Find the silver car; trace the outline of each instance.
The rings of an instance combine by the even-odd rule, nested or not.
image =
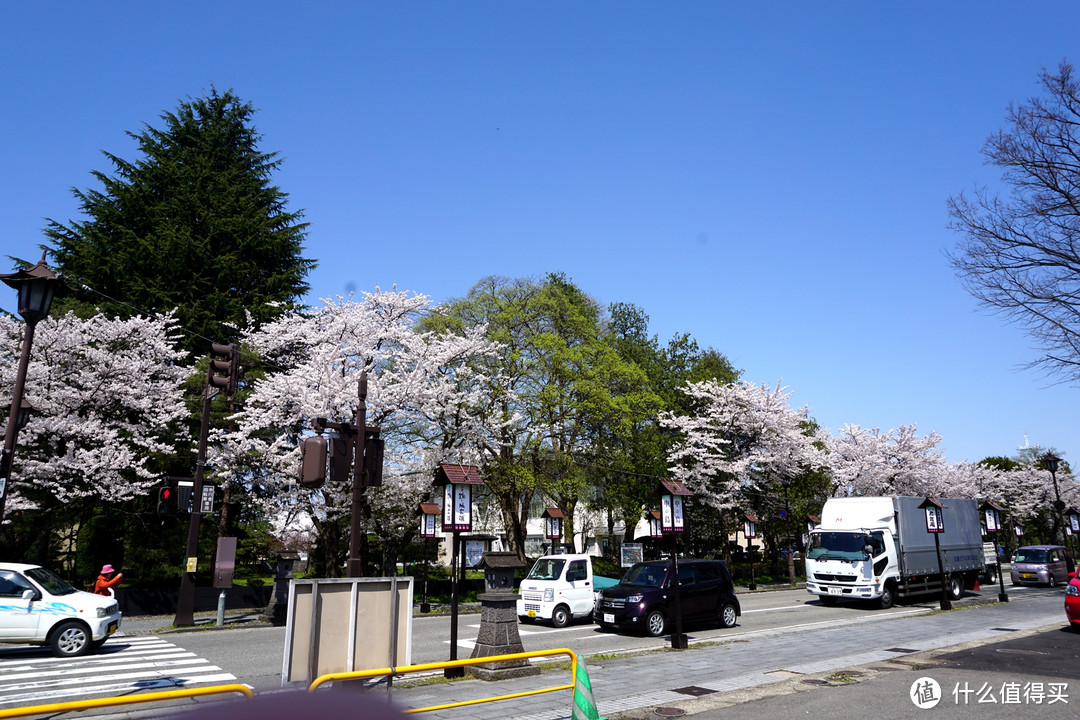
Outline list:
[[[1032,584],[1043,584],[1054,588],[1059,581],[1067,581],[1068,573],[1065,558],[1065,547],[1056,545],[1036,545],[1019,547],[1012,559],[1011,568],[1011,579],[1013,585]]]

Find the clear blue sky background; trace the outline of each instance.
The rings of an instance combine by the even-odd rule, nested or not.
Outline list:
[[[483,275],[534,276],[561,270],[602,303],[631,302],[646,310],[661,341],[683,331],[726,354],[749,381],[790,385],[794,399],[833,432],[848,422],[885,429],[912,423],[945,436],[941,446],[950,461],[1014,454],[1025,440],[1078,457],[1077,391],[1018,368],[1037,355],[1020,331],[979,310],[954,277],[944,253],[960,239],[946,228],[948,196],[999,180],[979,153],[986,136],[1003,126],[1006,107],[1038,93],[1037,74],[1065,60],[1080,61],[1080,4],[1073,2],[707,2],[407,2],[108,2],[9,2],[0,33],[0,212],[5,224],[0,254],[37,260],[46,216],[66,222],[79,214],[69,189],[94,187],[90,170],[110,170],[102,149],[133,160],[133,143],[124,135],[214,86],[254,103],[264,150],[281,152],[286,162],[275,180],[312,224],[306,254],[318,261],[310,299],[394,285],[442,299],[461,296]],[[14,298],[0,293],[0,307],[13,311]]]

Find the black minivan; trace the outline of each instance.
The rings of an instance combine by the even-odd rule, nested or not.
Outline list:
[[[637,563],[628,570],[618,584],[603,589],[598,592],[593,614],[594,622],[603,629],[633,629],[655,637],[663,634],[673,616],[674,597],[672,591],[673,572],[670,559]],[[733,627],[742,611],[726,564],[719,560],[698,560],[686,559],[678,562],[681,612],[684,621],[702,621],[717,622],[724,628]]]

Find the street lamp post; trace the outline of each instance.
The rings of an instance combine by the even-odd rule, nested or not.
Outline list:
[[[1061,500],[1059,487],[1056,475],[1061,459],[1051,453],[1047,453],[1042,459],[1047,470],[1051,473],[1053,486],[1055,494],[1055,500],[1053,504],[1054,512],[1053,535],[1053,542],[1061,542],[1062,545],[1066,545],[1066,558],[1068,570],[1072,572],[1075,568],[1071,552],[1065,543],[1062,514],[1065,509],[1065,503]]]
[[[995,557],[998,561],[997,573],[1000,585],[999,602],[1008,602],[1009,599],[1004,587],[1003,568],[1001,560],[997,550],[998,544],[996,540],[997,533],[1002,531],[1001,514],[1005,509],[988,500],[983,503],[982,509],[984,514],[986,530],[994,546]]]
[[[0,280],[18,291],[18,312],[26,324],[20,358],[15,380],[2,453],[0,457],[0,517],[2,519],[7,496],[7,486],[11,471],[17,435],[20,428],[20,413],[25,424],[24,403],[24,388],[35,328],[38,322],[47,316],[54,296],[65,288],[63,284],[47,265],[44,252],[41,259],[34,267],[8,274],[0,274]]]
[[[756,538],[756,528],[758,520],[757,517],[751,514],[744,514],[744,536],[747,541],[747,546],[750,563],[750,580],[748,588],[750,591],[756,590],[756,586],[754,568],[753,543],[751,541]]]
[[[948,585],[941,556],[940,541],[940,536],[945,530],[942,510],[946,507],[936,499],[932,497],[926,497],[923,503],[918,507],[925,510],[927,532],[933,535],[934,539],[941,586],[940,601],[940,610],[952,610],[951,601],[948,596]]]
[[[442,531],[451,533],[451,590],[450,661],[457,661],[458,610],[460,550],[460,533],[472,531],[472,487],[484,485],[477,467],[445,463],[438,466],[433,484],[443,490],[442,523]],[[444,677],[449,678],[464,677],[464,668],[460,667],[444,668]]]
[[[679,481],[665,479],[660,481],[656,491],[660,499],[660,520],[662,533],[668,533],[671,538],[672,577],[673,595],[673,607],[675,624],[671,637],[671,648],[676,649],[687,649],[688,640],[682,629],[681,595],[678,562],[678,551],[677,536],[685,530],[684,501],[692,493]]]

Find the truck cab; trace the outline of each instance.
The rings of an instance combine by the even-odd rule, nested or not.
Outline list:
[[[895,542],[889,529],[865,529],[814,531],[811,535],[806,557],[808,567],[807,578],[807,591],[819,596],[823,604],[830,605],[841,599],[877,599],[882,608],[892,606],[894,599],[894,590],[888,580],[898,575],[898,561],[894,550]]]
[[[557,628],[565,627],[575,618],[591,617],[594,604],[594,579],[591,558],[584,554],[545,555],[536,561],[526,578],[521,582],[519,598],[517,602],[517,613],[522,623],[531,623],[539,619],[549,621]]]

